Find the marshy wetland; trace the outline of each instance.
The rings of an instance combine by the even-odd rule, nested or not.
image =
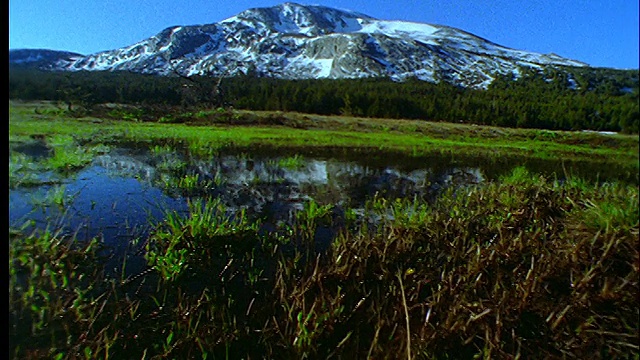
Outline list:
[[[169,117],[156,121],[137,121],[126,108],[112,108],[106,116],[73,117],[54,104],[9,102],[9,282],[10,352],[11,358],[247,358],[426,358],[638,358],[639,349],[638,136],[500,128],[414,121],[320,116],[291,113],[214,110]]]

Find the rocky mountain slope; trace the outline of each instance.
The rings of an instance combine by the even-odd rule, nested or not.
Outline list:
[[[214,24],[170,27],[147,39],[123,48],[77,57],[66,56],[41,66],[70,71],[126,70],[140,73],[221,76],[244,74],[290,79],[329,78],[388,77],[399,80],[412,77],[433,82],[444,81],[467,87],[486,87],[496,76],[512,73],[517,77],[522,67],[565,66],[588,66],[584,63],[551,54],[541,54],[507,48],[459,29],[445,26],[401,21],[380,20],[360,13],[321,6],[305,6],[294,3],[285,3],[274,7],[250,9]]]
[[[17,49],[9,51],[9,63],[13,65],[19,65],[45,68],[54,68],[59,62],[67,63],[83,57],[83,55],[77,53],[62,51],[43,49]]]

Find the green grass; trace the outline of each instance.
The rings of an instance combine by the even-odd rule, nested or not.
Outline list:
[[[48,167],[58,171],[73,171],[84,167],[93,160],[94,155],[90,148],[82,147],[77,145],[73,137],[66,135],[57,135],[49,138],[48,143],[53,149],[53,156],[48,159]]]
[[[305,161],[304,157],[298,154],[296,154],[288,157],[284,157],[278,160],[278,165],[283,168],[292,170],[296,170],[302,168],[304,165]]]
[[[200,262],[210,256],[210,251],[215,248],[230,251],[235,247],[244,248],[250,239],[246,239],[247,234],[257,237],[257,224],[250,221],[243,210],[231,215],[218,199],[201,200],[201,199],[189,200],[189,217],[183,217],[174,212],[169,213],[163,223],[151,237],[147,245],[147,257],[149,264],[161,274],[164,279],[175,279],[189,268],[202,269]]]
[[[97,124],[90,118],[71,118],[59,115],[37,115],[29,113],[29,105],[10,103],[10,137],[23,137],[35,134],[63,137],[75,136],[77,141],[89,143],[127,141],[177,144],[186,143],[192,153],[209,156],[224,148],[243,148],[255,146],[264,146],[278,148],[321,148],[330,147],[381,150],[423,156],[438,154],[462,156],[467,155],[493,157],[520,156],[538,159],[553,159],[564,158],[579,161],[600,161],[638,169],[638,136],[633,136],[520,129],[512,129],[406,120],[366,119],[346,117],[325,117],[296,114],[278,114],[286,119],[295,120],[296,128],[280,125],[261,125],[259,119],[273,114],[256,112],[254,124],[228,125],[217,123],[209,125],[168,124],[105,120]],[[82,156],[71,149],[68,153],[69,163],[83,162]],[[307,125],[301,129],[299,123]],[[81,157],[77,161],[73,156]]]
[[[11,285],[9,292],[12,342],[14,342],[11,358],[65,358],[76,352],[89,353],[94,356],[103,356],[109,353],[109,347],[116,342],[116,338],[94,333],[89,335],[88,329],[76,325],[80,323],[102,326],[104,322],[101,318],[107,296],[109,282],[104,280],[96,263],[100,246],[97,240],[79,243],[57,231],[46,231],[39,233],[25,234],[19,230],[13,233],[9,248],[9,272]],[[70,339],[77,339],[88,334],[90,340],[85,344],[77,343],[73,345],[75,349],[69,347],[61,348]]]

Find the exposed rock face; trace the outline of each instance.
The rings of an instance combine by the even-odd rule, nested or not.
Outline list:
[[[583,63],[551,54],[546,55],[506,48],[461,30],[445,26],[399,21],[379,20],[363,14],[320,6],[304,6],[293,3],[285,3],[274,7],[249,9],[235,16],[214,24],[191,26],[179,26],[168,28],[156,35],[130,46],[81,57],[56,59],[49,67],[64,70],[120,70],[167,75],[177,72],[187,76],[194,75],[230,76],[249,73],[261,76],[293,79],[310,78],[336,78],[389,77],[400,80],[412,77],[432,82],[444,81],[467,87],[487,87],[496,75],[512,73],[517,77],[521,67],[537,67],[549,65],[568,66],[587,66]]]

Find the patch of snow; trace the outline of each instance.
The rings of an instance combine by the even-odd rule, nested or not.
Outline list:
[[[604,131],[586,130],[582,130],[582,132],[591,133],[595,133],[605,135],[615,135],[619,133],[615,132],[609,131]]]
[[[371,21],[365,24],[356,32],[360,33],[375,34],[382,34],[391,37],[403,37],[407,36],[419,41],[428,43],[433,41],[435,33],[439,30],[439,28],[428,24],[400,21],[394,21],[378,20],[376,21]]]
[[[433,70],[425,69],[424,68],[413,72],[413,73],[416,77],[417,78],[421,80],[432,81],[434,80],[434,72]]]
[[[312,62],[316,65],[316,67],[320,69],[316,75],[321,78],[325,78],[330,76],[331,70],[333,66],[333,59],[317,59]]]
[[[573,90],[577,90],[578,88],[578,84],[573,77],[569,77],[567,80],[569,84],[569,89]]]
[[[345,33],[351,33],[360,31],[363,27],[360,20],[358,19],[351,18],[347,18],[345,19],[340,19],[343,20],[339,22],[335,22],[337,25],[334,31],[336,32]],[[327,19],[330,20],[332,19]]]
[[[223,24],[232,24],[236,23],[240,21],[237,15],[236,15],[223,20],[218,23]]]

